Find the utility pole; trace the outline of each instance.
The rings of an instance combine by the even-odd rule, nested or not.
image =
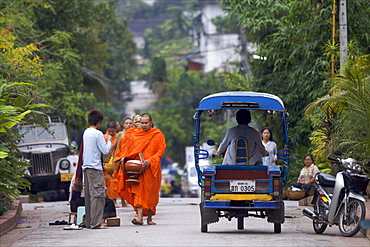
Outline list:
[[[331,45],[333,46],[335,45],[336,29],[336,10],[337,12],[336,4],[336,0],[332,0],[332,30]],[[331,71],[330,76],[333,77],[335,72],[335,54],[336,53],[332,52],[331,57]]]
[[[340,0],[339,7],[339,34],[340,38],[339,42],[340,48],[340,64],[341,68],[345,63],[348,55],[348,44],[347,25],[347,0]]]

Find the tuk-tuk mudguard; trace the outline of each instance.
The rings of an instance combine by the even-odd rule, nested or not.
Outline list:
[[[216,201],[206,200],[208,201],[204,201],[204,207],[207,208],[213,208],[221,210],[235,209],[239,209],[251,211],[257,211],[269,209],[279,209],[281,205],[280,201],[235,201],[231,200],[227,201]],[[235,206],[232,205],[234,204]]]
[[[285,212],[284,201],[280,200],[279,202],[280,204],[278,209],[273,209],[275,210],[269,209],[266,211],[268,216],[267,219],[268,222],[277,223],[284,223],[285,221]]]

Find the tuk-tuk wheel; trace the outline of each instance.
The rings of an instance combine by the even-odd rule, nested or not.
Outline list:
[[[206,224],[202,224],[201,227],[201,232],[207,232],[208,230],[208,225]]]
[[[274,233],[281,233],[281,223],[274,223]]]
[[[243,230],[244,228],[244,217],[237,217],[237,229],[239,230]]]

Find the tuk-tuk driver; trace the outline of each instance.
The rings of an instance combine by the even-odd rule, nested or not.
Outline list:
[[[234,127],[229,129],[226,134],[217,151],[212,152],[214,156],[221,156],[221,154],[225,153],[224,159],[221,165],[233,165],[235,156],[236,148],[236,140],[240,137],[244,137],[247,141],[248,145],[248,149],[249,165],[262,165],[262,157],[268,156],[269,154],[264,147],[262,143],[260,138],[260,134],[253,128],[247,125],[251,122],[251,115],[249,110],[243,109],[239,109],[236,115],[236,118],[238,125]],[[237,163],[238,166],[246,163]]]

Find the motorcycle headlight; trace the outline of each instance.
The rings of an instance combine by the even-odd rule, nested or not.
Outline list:
[[[60,166],[59,164],[60,169],[65,170],[69,169],[70,165],[70,164],[69,160],[65,159],[63,159],[62,161],[61,159]]]
[[[361,165],[362,164],[357,163],[355,164],[353,164],[353,168],[352,169],[357,172],[359,173],[363,171],[363,169]]]
[[[362,172],[363,170],[363,169],[360,163],[356,160],[352,158],[348,158],[343,160],[342,160],[344,165],[349,169],[355,172]]]

